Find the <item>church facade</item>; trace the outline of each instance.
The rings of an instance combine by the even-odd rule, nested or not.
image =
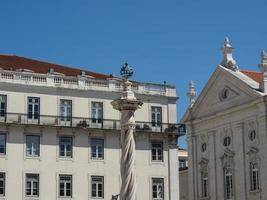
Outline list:
[[[265,52],[261,52],[261,60],[258,72],[242,70],[239,68],[232,56],[233,49],[228,39],[226,39],[222,48],[223,55],[223,59],[214,72],[198,98],[194,100],[195,94],[193,82],[190,86],[188,94],[190,101],[190,106],[181,121],[186,124],[189,160],[189,200],[223,200],[250,200],[267,199],[267,137],[266,133],[267,127],[267,65]]]

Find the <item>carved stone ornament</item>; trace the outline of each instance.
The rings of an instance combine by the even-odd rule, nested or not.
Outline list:
[[[250,163],[251,162],[258,163],[260,159],[260,157],[258,155],[259,149],[256,147],[250,147],[248,152],[247,153],[247,154],[249,158]]]
[[[201,171],[206,171],[207,169],[207,165],[208,167],[209,160],[205,158],[202,158],[200,162],[199,163],[199,164]]]
[[[224,153],[221,158],[222,163],[223,167],[225,167],[232,166],[233,164],[233,162],[234,152],[227,148],[224,152]]]

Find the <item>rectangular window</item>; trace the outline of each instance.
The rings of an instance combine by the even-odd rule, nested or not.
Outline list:
[[[183,159],[180,159],[179,162],[179,169],[183,169],[187,167],[187,163],[186,165],[187,161]]]
[[[91,197],[94,198],[104,198],[104,177],[100,176],[92,176],[91,179]]]
[[[226,169],[225,172],[225,196],[226,200],[232,200],[233,196],[233,176],[231,170],[232,169]]]
[[[258,167],[256,163],[250,163],[250,179],[251,191],[256,191],[260,189],[259,184],[259,172]]]
[[[151,109],[151,113],[152,117],[151,115],[152,123],[152,127],[161,127],[162,121],[162,109],[163,108],[159,107],[152,106]]]
[[[101,102],[92,102],[92,112],[91,110],[92,116],[92,123],[102,123],[103,117],[103,103]]]
[[[60,102],[60,117],[61,121],[68,122],[70,122],[72,117],[72,102],[71,100],[67,100],[61,99]]]
[[[152,157],[152,161],[163,161],[163,143],[161,142],[152,142],[151,145]]]
[[[34,120],[38,120],[39,119],[40,111],[40,98],[34,97],[28,97],[28,119]]]
[[[6,134],[0,134],[0,155],[5,155],[6,153]]]
[[[26,196],[34,197],[38,197],[39,195],[39,174],[26,174],[26,187],[25,192]]]
[[[26,156],[34,157],[38,157],[40,154],[40,136],[36,135],[27,135],[26,138]]]
[[[104,159],[104,139],[98,139],[92,138],[91,141],[91,158],[93,159],[97,159],[101,160]]]
[[[5,118],[6,116],[7,101],[7,96],[5,95],[0,95],[0,116],[1,118]]]
[[[59,196],[62,197],[72,197],[72,175],[59,175]]]
[[[6,176],[5,178],[5,173],[1,172],[0,173],[0,197],[6,196],[5,195],[5,180]]]
[[[59,156],[62,157],[72,158],[73,141],[73,138],[69,136],[60,136],[59,139]]]
[[[203,197],[208,197],[208,174],[203,172],[201,174],[202,188],[202,197],[205,198]]]
[[[163,200],[164,198],[164,179],[162,178],[152,178],[152,199],[155,200]]]

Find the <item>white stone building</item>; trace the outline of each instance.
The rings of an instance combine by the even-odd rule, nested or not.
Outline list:
[[[189,200],[207,199],[214,200],[263,200],[267,199],[267,137],[266,133],[267,129],[267,116],[266,112],[267,100],[267,69],[266,54],[262,52],[261,57],[261,61],[259,65],[260,71],[256,72],[243,70],[240,70],[232,56],[233,48],[227,38],[222,49],[223,55],[222,63],[218,66],[206,85],[195,102],[194,100],[195,92],[192,82],[188,94],[191,101],[190,106],[183,118],[182,122],[186,123],[187,131],[187,137],[189,156]]]
[[[120,97],[122,89],[122,83],[120,78],[105,75],[15,56],[0,55],[0,200],[73,200],[102,199],[111,200],[113,195],[118,195],[120,188],[120,117],[119,111],[114,110],[110,102]],[[142,108],[136,111],[135,118],[137,122],[135,134],[136,148],[135,170],[137,179],[137,200],[158,200],[163,199],[175,200],[179,199],[179,191],[177,153],[176,143],[178,135],[176,120],[176,90],[175,86],[134,82],[132,87],[137,97],[144,102]]]

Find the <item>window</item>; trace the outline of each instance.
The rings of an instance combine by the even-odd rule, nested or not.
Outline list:
[[[71,120],[72,114],[72,101],[70,100],[60,100],[60,117],[61,121],[68,122],[72,121]]]
[[[252,141],[254,141],[256,137],[256,131],[254,130],[250,130],[249,133],[249,139]]]
[[[39,119],[40,103],[40,98],[34,97],[28,97],[28,119],[36,120]]]
[[[187,161],[184,159],[179,159],[179,169],[183,169],[187,167]]]
[[[102,123],[103,115],[103,103],[101,102],[92,102],[92,123]]]
[[[72,197],[72,175],[59,175],[59,196],[62,197]]]
[[[66,136],[60,136],[59,139],[59,156],[61,157],[65,157],[72,158],[72,152],[73,144],[72,137]]]
[[[205,198],[203,197],[208,197],[208,173],[204,172],[202,172],[201,175],[202,189],[202,197]]]
[[[155,200],[163,200],[164,198],[164,179],[162,178],[152,178],[152,199]]]
[[[201,151],[204,152],[206,151],[207,146],[205,142],[203,143],[202,143],[201,147]]]
[[[40,136],[36,135],[27,135],[26,138],[26,156],[37,157],[40,155]]]
[[[229,146],[231,143],[231,137],[229,136],[227,136],[225,137],[223,142],[224,146]]]
[[[162,119],[162,111],[161,107],[151,107],[152,115],[152,126],[155,127],[161,127]]]
[[[228,98],[229,96],[229,90],[225,88],[221,90],[219,94],[219,99],[222,101]]]
[[[226,168],[224,174],[225,172],[224,176],[225,186],[225,199],[228,200],[232,200],[233,196],[233,178],[232,169],[230,168]]]
[[[5,196],[5,173],[1,172],[0,173],[0,197],[3,196]]]
[[[92,176],[91,179],[91,197],[94,198],[104,198],[104,177],[98,176]]]
[[[25,192],[26,196],[31,196],[38,197],[39,195],[39,174],[26,174],[26,187]]]
[[[250,186],[251,191],[255,191],[259,190],[259,172],[258,167],[256,163],[250,163]]]
[[[91,139],[91,158],[94,159],[104,159],[104,140],[102,139]]]
[[[5,155],[6,153],[6,134],[0,134],[0,154]]]
[[[152,142],[152,161],[163,161],[163,146],[162,142]]]
[[[6,113],[7,101],[7,96],[5,95],[0,95],[0,117],[5,118],[6,117]]]

